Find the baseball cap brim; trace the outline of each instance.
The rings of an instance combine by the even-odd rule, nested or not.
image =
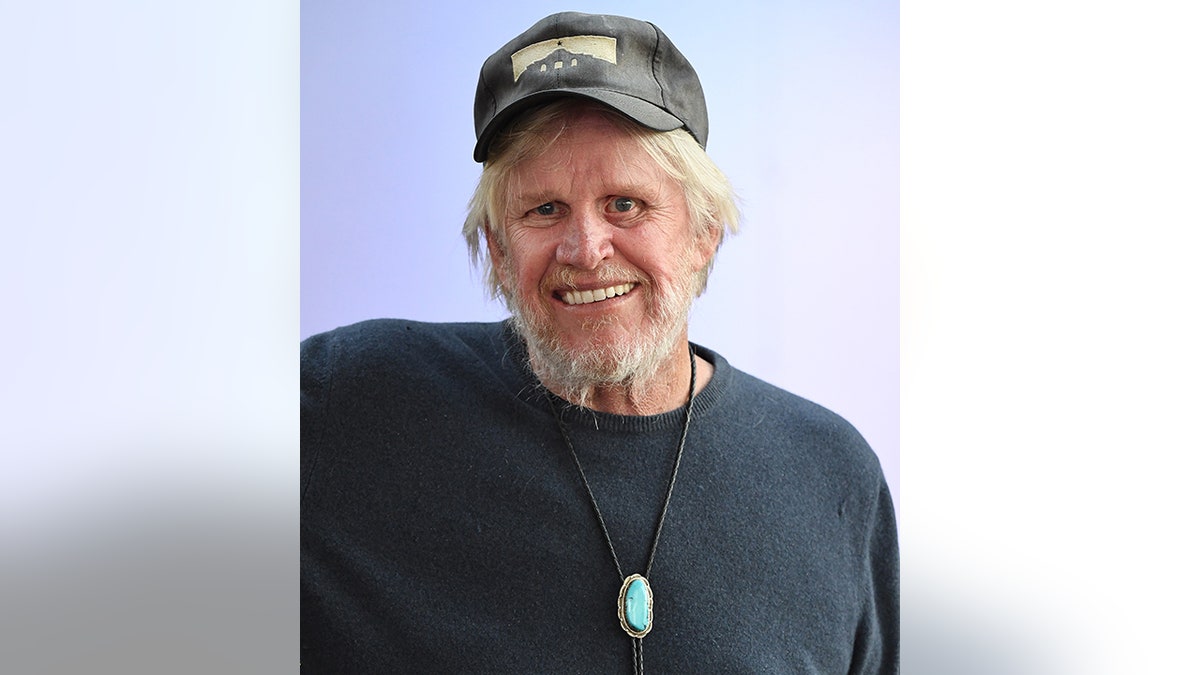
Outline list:
[[[599,88],[545,89],[514,101],[491,119],[481,133],[474,149],[474,159],[478,162],[485,162],[489,147],[494,137],[524,112],[531,108],[558,98],[572,97],[594,100],[604,104],[627,116],[645,127],[658,131],[668,131],[684,127],[684,122],[655,104],[627,94]]]

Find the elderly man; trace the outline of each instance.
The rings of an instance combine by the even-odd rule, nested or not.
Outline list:
[[[321,672],[727,672],[882,673],[897,670],[898,620],[897,545],[891,500],[876,458],[855,430],[837,415],[735,369],[718,354],[688,341],[687,318],[691,301],[703,291],[717,248],[738,222],[730,185],[704,152],[708,129],[703,93],[692,66],[655,25],[622,17],[561,13],[536,23],[484,62],[476,97],[476,159],[485,165],[463,232],[513,316],[500,324],[428,324],[391,320],[369,321],[311,337],[302,344],[302,666]]]

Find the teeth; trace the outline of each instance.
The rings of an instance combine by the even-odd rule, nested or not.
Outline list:
[[[587,304],[625,294],[634,288],[634,283],[626,283],[602,289],[578,291],[571,291],[565,292],[562,296],[565,302],[570,305]]]

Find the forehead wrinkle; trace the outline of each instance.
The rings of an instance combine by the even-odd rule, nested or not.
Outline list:
[[[518,180],[513,183],[519,187],[509,192],[513,201],[523,204],[542,203],[563,199],[573,192],[576,175],[576,171],[552,170],[541,175],[535,180]]]
[[[664,188],[664,182],[673,179],[662,170],[632,136],[622,135],[620,143],[614,145],[620,169],[619,178],[610,182],[609,189],[616,194],[643,196],[657,201],[661,199]]]
[[[587,115],[582,118],[566,121],[559,127],[547,131],[539,151],[520,162],[513,170],[514,177],[509,192],[512,199],[524,204],[551,201],[572,194],[579,182],[587,186],[594,186],[607,195],[625,195],[657,200],[661,198],[664,180],[671,180],[632,136],[617,130],[608,121]],[[593,136],[584,147],[578,134],[597,128],[609,130],[610,134],[599,151]],[[536,189],[521,189],[533,182],[541,184]]]
[[[577,172],[574,161],[575,153],[574,143],[563,143],[562,137],[565,129],[559,132],[539,153],[529,157],[516,166],[513,173],[523,178],[529,178],[530,173],[538,173],[542,184],[551,183],[557,183],[557,178]],[[539,194],[553,190],[540,189]],[[574,174],[570,179],[574,182]]]

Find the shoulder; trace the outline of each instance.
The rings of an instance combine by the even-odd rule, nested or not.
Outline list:
[[[397,319],[374,319],[345,326],[311,336],[301,342],[302,358],[314,358],[333,351],[359,358],[387,358],[415,350],[450,350],[493,342],[501,337],[503,323],[431,323]]]
[[[852,423],[837,413],[821,405],[731,366],[722,356],[709,352],[717,364],[718,379],[724,383],[718,399],[714,403],[714,413],[724,424],[738,429],[741,434],[763,439],[773,451],[813,468],[821,467],[823,471],[839,475],[841,480],[875,485],[882,480],[882,471],[876,454]]]
[[[430,323],[396,319],[375,319],[352,324],[314,335],[301,342],[301,367],[319,366],[325,369],[371,369],[398,364],[410,364],[415,360],[427,363],[451,356],[494,351],[503,343],[503,323]]]
[[[345,326],[309,337],[301,343],[300,368],[302,390],[319,391],[325,394],[335,390],[359,396],[386,393],[393,395],[399,390],[418,391],[433,386],[444,387],[447,382],[463,381],[497,369],[507,348],[503,323],[429,323],[395,319],[376,319]]]
[[[499,373],[506,338],[503,323],[444,324],[385,319],[361,322],[312,336],[301,342],[300,383],[302,456],[307,476],[321,454],[332,449],[360,448],[390,448],[393,436],[412,433],[413,426],[446,413],[452,406],[461,406],[481,390],[494,391],[505,385]]]

